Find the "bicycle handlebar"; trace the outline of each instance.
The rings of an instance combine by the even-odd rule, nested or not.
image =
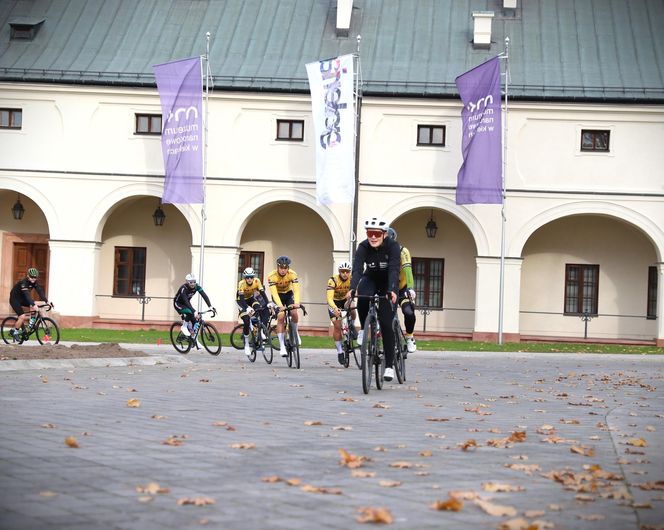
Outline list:
[[[290,305],[285,307],[281,307],[277,306],[275,310],[276,313],[294,310],[298,309],[298,308],[293,307],[294,303]],[[304,305],[303,304],[299,304],[299,310],[300,309],[302,309],[304,317],[305,315],[306,317],[307,313],[307,312]]]

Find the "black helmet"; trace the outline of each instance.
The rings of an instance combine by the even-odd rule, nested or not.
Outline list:
[[[387,237],[392,239],[396,241],[397,239],[397,233],[395,229],[391,227],[390,226],[387,230]]]
[[[284,266],[288,267],[291,263],[291,259],[287,256],[283,255],[277,258],[276,262],[278,266]]]

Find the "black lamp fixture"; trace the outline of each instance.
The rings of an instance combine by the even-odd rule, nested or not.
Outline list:
[[[166,217],[164,212],[162,208],[161,207],[161,201],[160,201],[157,208],[153,214],[152,218],[153,216],[155,226],[162,226]]]
[[[17,197],[17,201],[16,202],[11,209],[13,217],[16,220],[21,220],[23,217],[25,212],[25,208],[24,207],[20,201],[20,193]]]
[[[426,233],[428,238],[435,238],[438,228],[436,223],[434,219],[433,218],[433,210],[431,210],[431,213],[430,218],[425,227]]]

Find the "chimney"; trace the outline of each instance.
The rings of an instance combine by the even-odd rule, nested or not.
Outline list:
[[[336,34],[340,37],[347,37],[349,33],[353,4],[353,0],[337,0]]]
[[[491,29],[492,19],[494,16],[494,12],[490,11],[477,11],[472,13],[474,21],[473,38],[473,46],[479,48],[486,48],[490,47],[491,41]]]

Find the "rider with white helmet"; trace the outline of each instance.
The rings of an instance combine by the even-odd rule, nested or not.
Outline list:
[[[328,306],[328,313],[333,325],[333,337],[338,355],[338,360],[341,365],[345,362],[342,346],[342,310],[346,302],[347,295],[350,288],[350,281],[351,265],[347,262],[342,262],[338,267],[338,273],[330,277],[327,282],[326,295]],[[353,319],[355,319],[355,312],[353,309]]]
[[[267,308],[268,304],[268,299],[264,288],[255,270],[251,267],[246,267],[242,273],[242,280],[239,281],[236,294],[236,302],[239,307],[239,316],[243,322],[244,348],[245,354],[249,357],[252,352],[251,348],[250,329],[250,317],[257,311],[262,321],[267,325],[269,317]]]
[[[371,217],[365,221],[364,226],[368,238],[361,242],[358,246],[354,259],[349,297],[355,296],[355,290],[359,296],[357,305],[361,328],[363,329],[369,306],[369,297],[375,294],[388,295],[390,300],[381,298],[378,315],[383,335],[383,340],[386,364],[384,379],[390,381],[394,378],[394,346],[395,340],[392,330],[392,320],[394,316],[394,306],[397,301],[400,255],[399,246],[397,242],[387,237],[388,223],[380,217]],[[361,344],[361,336],[357,340]]]
[[[174,307],[183,320],[182,328],[182,333],[186,336],[190,336],[194,323],[199,319],[199,315],[191,303],[191,299],[197,293],[201,296],[211,310],[215,313],[217,312],[211,305],[210,299],[201,286],[197,283],[197,279],[194,273],[188,273],[185,277],[185,283],[181,285],[173,299]]]

